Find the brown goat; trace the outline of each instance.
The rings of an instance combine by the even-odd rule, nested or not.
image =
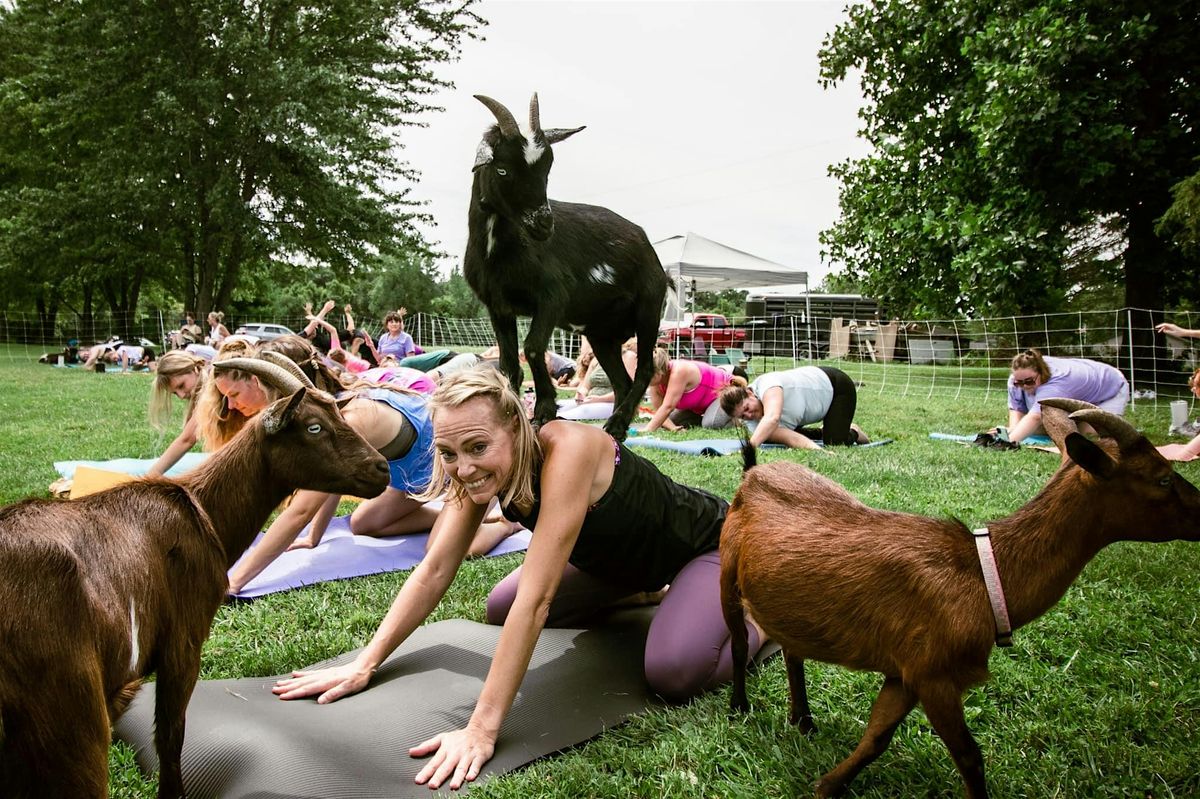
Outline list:
[[[809,734],[814,728],[805,691],[804,661],[810,658],[885,675],[864,735],[856,750],[817,782],[817,797],[838,796],[859,772],[885,750],[899,724],[918,702],[949,750],[971,799],[987,797],[982,755],[964,720],[962,694],[988,678],[988,658],[998,634],[972,532],[960,522],[869,508],[832,481],[797,464],[778,462],[749,469],[731,505],[720,539],[722,609],[731,633],[735,670],[731,707],[748,711],[745,684],[747,637],[743,609],[784,649],[791,699],[789,720]],[[1075,400],[1044,400],[1043,422],[1064,455],[1062,465],[1038,495],[1010,516],[988,526],[1013,628],[1026,624],[1052,607],[1098,551],[1116,540],[1200,540],[1200,494],[1127,421]],[[1076,421],[1088,422],[1105,437],[1094,443],[1077,432]],[[745,449],[748,467],[754,460],[753,448]]]
[[[200,669],[201,649],[227,589],[227,572],[277,505],[296,487],[364,496],[377,496],[388,484],[388,467],[383,457],[345,423],[331,398],[304,388],[289,376],[271,381],[295,393],[272,404],[202,466],[177,481],[149,478],[72,501],[29,499],[0,509],[0,704],[0,795],[7,797],[105,797],[108,791],[108,755],[112,722],[122,713],[145,676],[156,672],[155,740],[160,766],[158,797],[184,796],[180,765],[185,710]],[[279,367],[254,361],[250,369],[264,376],[259,367]],[[217,366],[242,364],[249,359],[232,359]]]

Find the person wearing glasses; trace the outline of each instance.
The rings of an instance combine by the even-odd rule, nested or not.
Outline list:
[[[1122,415],[1129,400],[1129,385],[1123,374],[1117,369],[1105,363],[1082,358],[1062,358],[1043,356],[1039,350],[1031,348],[1015,356],[1011,364],[1012,375],[1008,391],[1009,417],[1008,421],[1009,441],[1018,442],[1029,436],[1045,434],[1041,422],[1040,401],[1049,398],[1067,398],[1088,402],[1115,415]]]

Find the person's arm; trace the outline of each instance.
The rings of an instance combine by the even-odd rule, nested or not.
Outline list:
[[[330,494],[314,516],[309,526],[309,534],[302,538],[298,538],[286,548],[290,551],[295,549],[312,548],[318,546],[330,522],[334,516],[341,500],[341,495],[335,494]]]
[[[192,449],[198,439],[196,418],[194,414],[186,420],[180,433],[154,463],[146,473],[146,477],[163,477],[169,469],[173,466],[188,452]]]
[[[1185,462],[1194,460],[1200,457],[1200,435],[1196,435],[1187,445],[1175,443],[1164,445],[1157,448],[1160,453],[1168,460]]]
[[[344,328],[352,333],[356,330],[352,313],[351,304],[345,304],[343,309],[344,321]]]
[[[330,351],[342,349],[336,327],[330,323],[319,317],[312,317],[313,320],[320,326],[326,329],[330,337]]]
[[[288,548],[306,524],[312,520],[328,496],[325,492],[302,490],[296,492],[287,507],[281,512],[270,526],[257,546],[249,550],[230,575],[228,593],[233,594],[239,593],[246,585]]]
[[[1184,329],[1173,323],[1160,323],[1155,329],[1157,332],[1178,337],[1188,337],[1195,338],[1200,337],[1200,329]]]
[[[1010,411],[1009,441],[1018,443],[1027,437],[1036,434],[1041,427],[1041,414],[1040,410],[1022,414],[1016,411]],[[1011,423],[1014,416],[1018,419],[1016,423]]]
[[[675,411],[678,402],[685,391],[690,374],[695,371],[695,367],[682,361],[677,361],[672,364],[667,382],[661,394],[652,390],[652,402],[655,408],[655,413],[643,431],[649,433],[661,427],[668,430],[678,429],[669,419],[670,414]]]
[[[598,447],[591,433],[560,427],[542,438],[547,450],[541,474],[541,513],[524,561],[516,595],[500,635],[496,651],[476,707],[464,729],[442,733],[410,749],[410,756],[434,755],[414,779],[435,789],[448,781],[452,790],[460,787],[466,781],[473,781],[493,753],[499,730],[526,673],[536,641],[544,625],[547,609],[555,594],[570,553],[579,534],[596,482],[601,457],[612,458],[612,450],[606,441]],[[580,491],[580,483],[588,485],[588,491]]]
[[[271,690],[281,699],[288,700],[317,695],[317,704],[325,704],[365,689],[383,661],[426,619],[444,595],[462,562],[487,508],[465,500],[461,503],[448,501],[435,522],[435,543],[402,586],[385,617],[369,643],[352,662],[340,666],[310,671],[294,671],[290,677],[279,680]]]

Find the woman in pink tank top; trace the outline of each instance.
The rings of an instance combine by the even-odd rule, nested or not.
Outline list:
[[[643,432],[651,432],[659,428],[674,430],[697,424],[709,429],[727,426],[730,419],[720,408],[718,397],[721,389],[733,382],[744,385],[745,381],[705,362],[670,358],[665,350],[656,347],[654,358],[654,373],[650,385],[650,397],[655,413]]]

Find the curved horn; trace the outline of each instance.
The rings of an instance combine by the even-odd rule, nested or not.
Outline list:
[[[506,137],[517,137],[521,135],[515,119],[505,106],[490,98],[482,95],[474,95],[474,97],[486,106],[496,118],[502,135]]]
[[[1096,408],[1097,406],[1087,402],[1070,398],[1055,397],[1039,401],[1038,405],[1053,407],[1071,413],[1077,411]]]
[[[256,358],[237,357],[213,362],[214,373],[227,370],[237,370],[249,373],[270,384],[282,392],[288,394],[293,393],[304,387],[303,383],[287,370],[273,363]]]
[[[303,371],[292,359],[281,353],[273,351],[263,351],[258,354],[258,358],[269,362],[281,367],[290,373],[303,384],[306,388],[315,389],[315,385]]]
[[[1142,434],[1130,423],[1122,417],[1093,407],[1073,412],[1070,418],[1086,422],[1090,424],[1103,434],[1113,439],[1118,445],[1119,450],[1123,451],[1143,438]]]
[[[541,131],[539,102],[536,91],[531,98],[529,108],[529,124],[531,132],[536,133]]]

